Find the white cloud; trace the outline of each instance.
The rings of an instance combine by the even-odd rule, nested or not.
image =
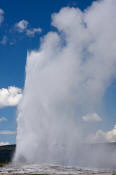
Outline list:
[[[96,113],[90,113],[92,114],[88,114],[82,117],[83,121],[88,122],[101,122],[102,120],[102,118]]]
[[[0,135],[12,135],[16,134],[16,131],[2,130],[4,131],[0,131]]]
[[[38,33],[38,34],[41,33],[42,29],[40,28],[31,28],[33,29],[28,29],[26,30],[26,34],[31,37],[35,37],[33,36]]]
[[[16,106],[20,101],[22,97],[22,90],[19,88],[11,86],[9,86],[8,89],[3,88],[1,89],[0,90],[0,108],[2,108],[8,106]]]
[[[7,118],[3,117],[0,118],[0,123],[4,121],[7,121]]]
[[[11,144],[8,142],[0,142],[0,146],[3,146]]]
[[[25,20],[23,20],[19,21],[19,22],[15,24],[15,26],[18,32],[23,32],[27,29],[29,22]]]
[[[32,37],[34,37],[36,33],[37,34],[38,34],[42,32],[42,29],[40,27],[36,28],[30,28],[29,26],[29,22],[23,19],[24,20],[22,20],[15,24],[15,28],[18,32],[22,33],[23,31],[27,36]]]
[[[98,130],[95,135],[92,135],[88,137],[88,140],[91,142],[116,142],[116,124],[113,129],[109,131],[105,132],[102,130]]]
[[[3,36],[2,40],[0,42],[2,45],[6,45],[8,40],[8,37],[7,36]]]
[[[1,8],[0,11],[0,26],[4,20],[4,12]]]

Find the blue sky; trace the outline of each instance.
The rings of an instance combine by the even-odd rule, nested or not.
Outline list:
[[[24,85],[25,75],[25,67],[27,52],[29,50],[37,49],[39,47],[40,39],[41,37],[51,30],[55,30],[51,25],[51,14],[59,11],[63,7],[67,6],[74,7],[79,7],[82,11],[91,4],[93,0],[48,0],[50,1],[42,0],[22,0],[18,1],[14,0],[11,1],[7,0],[0,0],[0,9],[2,9],[1,16],[3,17],[2,21],[0,25],[0,89],[4,88],[8,89],[9,86],[14,86],[23,89]],[[16,132],[16,107],[17,103],[13,105],[5,105],[0,108],[0,116],[3,120],[0,123],[0,142],[8,142],[12,144],[15,143],[16,134],[8,132],[2,134],[2,131],[11,131]],[[116,110],[115,106],[116,102],[116,85],[115,80],[112,85],[108,88],[107,92],[104,97],[104,101],[102,115],[106,116],[105,117],[105,121],[99,126],[105,130],[111,130],[116,122],[116,116],[115,118]]]

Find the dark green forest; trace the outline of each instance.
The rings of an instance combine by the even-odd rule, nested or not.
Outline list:
[[[3,166],[11,161],[16,148],[16,145],[7,145],[5,146],[0,146],[0,166]]]

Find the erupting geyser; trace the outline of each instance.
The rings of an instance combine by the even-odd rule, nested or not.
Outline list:
[[[88,113],[96,113],[99,108],[100,102],[102,102],[102,98],[107,88],[116,76],[116,0],[101,0],[103,1],[94,2],[92,6],[87,9],[83,12],[77,8],[70,8],[68,7],[61,9],[59,13],[52,15],[52,25],[57,28],[53,33],[52,31],[42,38],[40,48],[35,51],[29,52],[27,56],[26,73],[26,77],[23,98],[18,107],[18,117],[17,121],[18,125],[17,134],[17,147],[14,160],[19,161],[36,162],[41,163],[78,164],[87,158],[83,152],[83,148],[82,146],[86,138],[82,124],[82,115],[86,115]]]

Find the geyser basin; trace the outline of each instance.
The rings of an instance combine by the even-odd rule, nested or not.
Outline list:
[[[110,172],[103,171],[91,170],[86,170],[76,167],[65,167],[61,166],[47,165],[30,164],[24,164],[26,165],[18,166],[12,166],[1,168],[0,169],[0,173],[5,174],[12,174],[10,175],[15,174],[41,174],[45,175],[46,174],[50,175],[54,174],[61,175],[59,174],[64,175],[62,174],[67,175],[75,175],[79,174],[84,175],[92,174],[101,175],[112,175],[112,172],[108,171]]]
[[[115,151],[110,154],[104,149],[97,150],[93,152],[89,149],[84,147],[85,142],[94,141],[99,138],[97,134],[94,138],[87,135],[92,130],[90,125],[88,128],[84,127],[82,120],[82,116],[92,114],[98,118],[99,107],[102,102],[103,96],[115,77],[116,77],[116,24],[115,20],[116,14],[116,0],[103,0],[94,3],[91,7],[82,12],[79,8],[70,8],[68,7],[61,9],[59,13],[52,15],[52,25],[56,28],[56,32],[50,32],[42,38],[41,44],[39,49],[35,51],[29,52],[27,57],[25,86],[22,100],[18,108],[18,117],[17,121],[18,125],[17,134],[17,147],[14,161],[21,162],[34,162],[52,164],[88,166],[94,159],[97,166],[102,164],[105,167],[112,167],[116,159]],[[108,138],[104,136],[104,139],[106,142]]]

